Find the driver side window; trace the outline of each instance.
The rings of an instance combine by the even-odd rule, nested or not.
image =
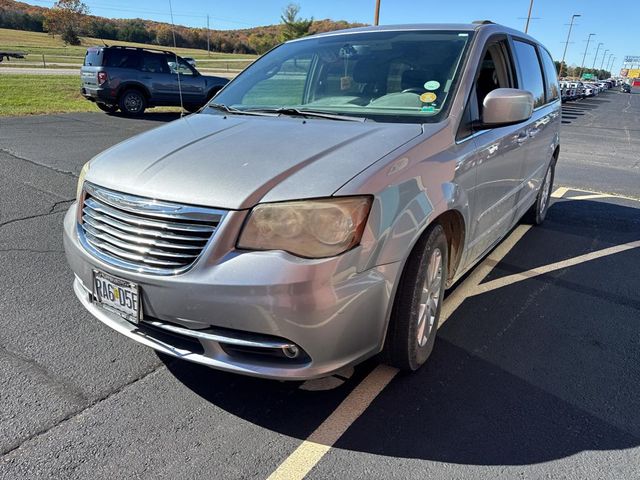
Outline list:
[[[477,75],[464,113],[464,120],[457,135],[457,139],[461,140],[467,137],[473,133],[473,125],[482,120],[483,103],[487,94],[498,88],[515,88],[513,68],[510,59],[508,44],[506,39],[504,40],[490,42],[487,46],[476,75]]]
[[[488,45],[484,58],[483,58],[475,84],[476,102],[477,100],[479,120],[482,118],[483,102],[487,94],[498,88],[514,88],[507,52],[508,52],[506,40]]]

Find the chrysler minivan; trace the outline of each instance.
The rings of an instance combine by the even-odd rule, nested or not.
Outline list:
[[[75,274],[74,293],[91,315],[125,336],[165,354],[227,371],[275,379],[304,379],[324,376],[379,354],[382,360],[406,371],[417,370],[428,358],[434,346],[444,293],[498,243],[522,219],[539,225],[547,213],[559,149],[560,91],[551,54],[532,37],[490,22],[462,24],[367,27],[321,34],[287,42],[262,56],[220,91],[201,111],[127,140],[99,154],[83,166],[78,183],[77,198],[64,219],[64,243],[69,264]]]

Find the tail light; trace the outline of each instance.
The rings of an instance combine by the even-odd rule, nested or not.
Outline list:
[[[98,84],[100,85],[104,84],[107,80],[107,73],[105,72],[98,72],[97,76]]]

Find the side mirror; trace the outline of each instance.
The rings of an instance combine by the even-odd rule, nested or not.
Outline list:
[[[527,120],[532,116],[534,105],[534,100],[533,96],[529,91],[509,88],[498,88],[487,94],[483,101],[483,107],[481,128],[490,128],[515,124],[523,122]]]

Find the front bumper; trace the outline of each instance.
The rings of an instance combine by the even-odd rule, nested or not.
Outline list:
[[[64,245],[68,261],[75,274],[74,291],[86,309],[103,323],[138,342],[170,355],[226,371],[268,378],[298,380],[325,376],[345,366],[357,363],[379,352],[382,347],[400,263],[393,263],[357,273],[358,248],[334,258],[314,260],[302,259],[280,251],[256,252],[237,251],[232,248],[221,251],[220,244],[230,244],[227,237],[238,233],[228,231],[241,223],[244,212],[230,212],[227,228],[221,228],[192,269],[179,275],[157,276],[120,270],[90,255],[79,242],[77,235],[76,204],[70,207],[64,221]],[[94,268],[140,284],[144,322],[137,326],[93,304],[91,291]],[[296,345],[305,353],[294,360],[252,353],[251,348],[239,353],[227,347],[230,338],[242,341],[271,342]],[[213,334],[198,337],[180,334],[185,329]],[[174,328],[170,335],[156,326]]]

